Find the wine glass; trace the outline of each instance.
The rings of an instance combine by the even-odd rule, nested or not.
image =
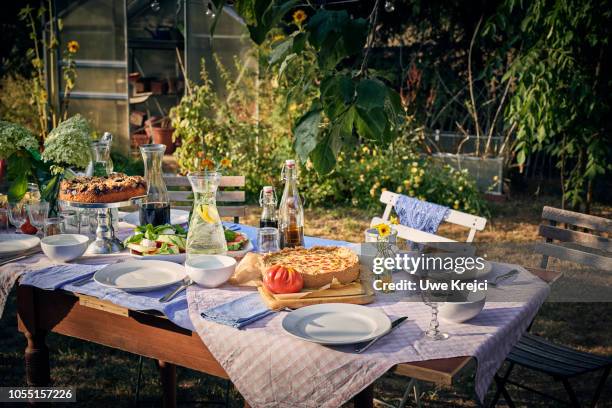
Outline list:
[[[24,202],[19,202],[15,203],[8,203],[8,215],[10,223],[19,231],[22,226],[26,221],[28,216],[26,208]]]
[[[47,219],[49,211],[49,202],[40,201],[42,202],[31,203],[26,205],[27,209],[27,213],[31,224],[38,229],[41,234],[45,224],[45,220]]]
[[[439,303],[443,303],[447,299],[448,295],[447,292],[429,287],[425,289],[421,289],[421,297],[424,303],[432,309],[432,317],[428,328],[424,334],[425,338],[436,341],[448,339],[450,335],[439,330],[438,311]],[[425,277],[426,283],[431,282],[435,283],[435,281]]]

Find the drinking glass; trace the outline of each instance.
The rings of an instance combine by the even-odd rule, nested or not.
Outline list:
[[[421,296],[424,303],[432,309],[432,317],[428,328],[424,334],[425,338],[436,341],[448,339],[450,337],[449,334],[439,331],[438,310],[439,303],[443,303],[446,299],[448,295],[447,292],[430,289],[426,289],[421,291]]]
[[[8,219],[9,215],[8,213],[8,209],[3,207],[0,207],[0,233],[8,233],[9,231],[9,224]]]
[[[28,216],[25,204],[22,202],[15,203],[8,203],[8,214],[10,223],[19,231],[21,227],[26,221]]]
[[[40,202],[27,204],[27,213],[31,224],[35,227],[41,232],[45,224],[45,221],[48,216],[49,210],[49,202]]]
[[[280,250],[279,241],[279,232],[277,228],[269,227],[259,228],[257,235],[257,247],[259,253],[267,253],[276,252]]]
[[[44,237],[61,234],[65,233],[65,220],[61,217],[51,217],[45,219],[44,224]]]
[[[27,191],[22,199],[23,202],[27,204],[40,202],[41,200],[41,194],[38,185],[35,183],[28,183]]]

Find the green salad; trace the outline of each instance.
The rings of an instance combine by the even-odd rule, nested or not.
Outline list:
[[[148,224],[143,226],[139,226],[134,229],[134,234],[124,241],[124,245],[128,248],[132,254],[145,256],[156,255],[171,255],[185,253],[187,232],[179,225],[172,225],[168,224],[154,227],[153,225]]]

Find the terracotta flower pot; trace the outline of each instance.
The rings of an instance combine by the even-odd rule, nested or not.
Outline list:
[[[167,128],[153,127],[152,129],[153,139],[153,143],[158,144],[162,144],[166,145],[166,149],[165,154],[172,154],[175,148],[174,144],[172,140],[172,137],[174,130],[173,128]]]
[[[140,146],[146,144],[148,144],[151,138],[147,133],[141,132],[140,133],[136,133],[132,134],[131,139],[131,143],[132,147],[136,149]]]

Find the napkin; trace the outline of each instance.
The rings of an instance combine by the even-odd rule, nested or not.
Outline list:
[[[106,266],[105,264],[97,265],[69,264],[62,264],[60,265],[55,265],[39,270],[26,273],[21,280],[20,284],[34,286],[48,290],[54,290],[80,279],[88,275],[92,275],[97,271]]]
[[[244,327],[275,312],[268,309],[258,293],[255,293],[242,297],[221,305],[210,308],[200,314],[204,319],[218,323],[234,327],[239,329]]]
[[[399,195],[396,203],[394,204],[394,208],[398,216],[400,224],[428,233],[435,234],[440,224],[449,212],[450,208],[403,195]]]

